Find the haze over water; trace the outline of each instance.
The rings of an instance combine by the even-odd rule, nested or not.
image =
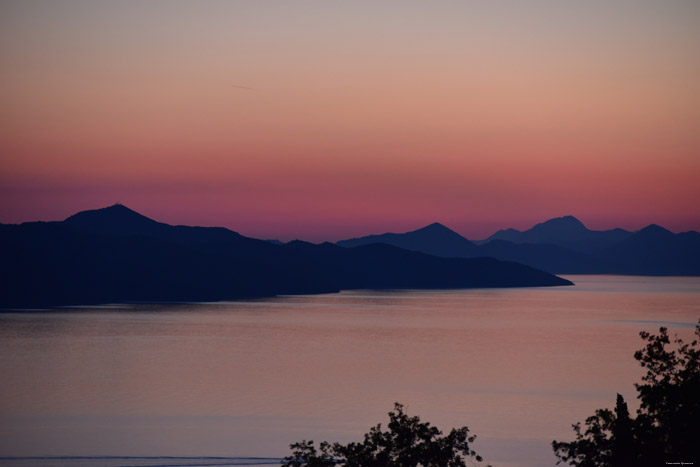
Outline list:
[[[226,303],[157,305],[115,305],[0,315],[0,456],[192,456],[281,457],[289,453],[288,444],[305,439],[337,441],[359,440],[371,425],[386,422],[394,401],[406,404],[409,415],[417,415],[443,429],[466,425],[478,438],[474,448],[496,467],[554,465],[550,441],[573,439],[571,424],[582,421],[596,409],[613,406],[617,391],[636,409],[634,384],[643,372],[631,355],[642,345],[639,330],[657,331],[660,325],[689,337],[700,314],[700,278],[600,276],[575,276],[575,287],[516,289],[427,291],[348,291],[337,294],[289,297]]]

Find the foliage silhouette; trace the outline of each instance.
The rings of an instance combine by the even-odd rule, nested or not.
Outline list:
[[[480,463],[483,459],[468,445],[474,442],[476,436],[470,436],[467,427],[453,428],[447,436],[442,436],[442,432],[427,422],[421,422],[418,416],[410,417],[404,412],[403,404],[395,403],[394,410],[389,413],[390,421],[387,427],[389,431],[382,431],[381,423],[372,428],[364,436],[364,441],[346,444],[322,442],[317,449],[313,441],[303,441],[291,445],[292,455],[285,458],[282,467],[330,467],[334,466],[357,467],[467,467],[467,460]]]
[[[674,462],[696,462],[700,459],[700,330],[700,320],[695,330],[695,338],[689,344],[674,335],[674,348],[669,348],[671,342],[665,327],[660,328],[658,336],[642,331],[639,336],[647,343],[644,348],[635,352],[634,357],[648,371],[642,378],[642,384],[635,384],[640,402],[637,418],[631,418],[622,396],[618,394],[615,410],[601,409],[585,421],[586,428],[583,432],[580,423],[573,425],[577,438],[571,442],[553,442],[552,446],[559,461],[581,467],[599,467],[656,466]]]

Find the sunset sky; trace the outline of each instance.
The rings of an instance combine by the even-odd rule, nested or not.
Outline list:
[[[150,217],[173,224],[224,226],[253,237],[323,241],[382,232],[411,230],[438,221],[472,239],[484,238],[502,227],[526,228],[552,217],[573,214],[593,229],[620,227],[636,230],[654,221],[674,231],[700,230],[700,0],[482,1],[59,1],[5,0],[0,2],[0,223],[61,219],[81,210],[99,208],[119,202]]]

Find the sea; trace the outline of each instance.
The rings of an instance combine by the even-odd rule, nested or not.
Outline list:
[[[289,444],[303,440],[357,442],[374,425],[386,426],[395,402],[403,404],[406,412],[445,431],[466,425],[477,438],[471,447],[494,467],[555,466],[551,442],[573,440],[572,424],[582,422],[598,408],[614,408],[616,393],[623,394],[633,414],[638,406],[634,384],[645,373],[633,356],[643,345],[639,331],[657,332],[662,326],[685,339],[691,338],[700,315],[700,278],[694,277],[564,276],[576,284],[568,287],[451,290],[352,290],[339,293],[211,303],[136,303],[0,312],[0,466],[131,466],[279,465],[281,458],[290,454]]]

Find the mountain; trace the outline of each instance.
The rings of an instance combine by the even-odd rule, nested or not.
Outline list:
[[[700,234],[693,232],[675,234],[659,226],[651,225],[635,233],[620,229],[593,231],[588,229],[574,216],[566,216],[543,222],[524,232],[513,229],[502,230],[477,245],[440,224],[432,224],[425,228],[403,234],[391,234],[375,235],[337,242],[339,246],[350,247],[380,242],[444,257],[461,257],[465,258],[486,257],[521,263],[555,274],[617,274],[640,275],[700,275]]]
[[[512,229],[500,230],[486,240],[478,243],[484,244],[494,240],[503,240],[520,244],[550,244],[585,252],[597,251],[618,243],[631,235],[631,232],[619,228],[605,231],[596,231],[587,229],[581,221],[571,215],[552,219],[536,225],[529,230],[523,231]]]
[[[144,234],[156,234],[168,229],[169,226],[155,221],[132,210],[120,204],[101,209],[83,211],[69,217],[62,223],[72,230],[115,235]]]
[[[420,289],[514,287],[545,285],[548,281],[552,285],[572,285],[569,281],[558,278],[554,284],[550,282],[553,276],[528,266],[510,262],[499,261],[492,258],[443,258],[403,249],[390,245],[377,243],[348,248],[328,243],[317,245],[296,241],[288,243],[289,247],[302,254],[325,271],[326,277],[341,285],[340,289],[387,288],[413,288]]]
[[[349,248],[376,243],[382,243],[413,251],[418,251],[436,256],[447,257],[466,257],[479,256],[477,246],[459,234],[439,223],[433,223],[423,228],[402,234],[388,233],[340,241],[335,244],[344,247]]]
[[[497,239],[482,245],[476,245],[452,230],[438,223],[434,223],[423,228],[402,234],[390,233],[340,241],[335,244],[348,248],[376,243],[382,243],[437,256],[469,258],[482,257],[492,257],[500,260],[517,262],[550,272],[555,271],[565,271],[569,273],[584,273],[592,270],[591,261],[585,254],[554,244],[518,244],[512,241]],[[517,231],[510,229],[513,233]]]
[[[548,272],[564,274],[594,274],[599,272],[600,265],[597,259],[588,254],[561,246],[553,244],[532,244],[528,243],[520,244],[502,240],[494,240],[480,246],[480,254],[502,260],[513,261],[531,266]]]
[[[282,245],[285,243],[277,239],[268,239],[264,241],[266,241],[273,244],[278,245]]]
[[[608,273],[651,275],[700,275],[700,233],[694,231],[675,234],[660,226],[653,224],[633,234],[618,244],[603,251],[598,254],[599,260],[605,264]]]
[[[345,248],[328,243],[317,245],[297,241],[281,245],[245,237],[228,229],[176,226],[157,222],[120,205],[107,208],[81,212],[61,222],[35,222],[16,225],[0,225],[0,255],[3,259],[0,275],[3,291],[0,297],[0,307],[20,308],[130,301],[206,301],[290,294],[324,293],[356,288],[444,288],[541,286],[570,285],[570,282],[528,266],[486,258],[441,258],[384,244]]]
[[[244,248],[249,252],[271,251],[268,247],[269,242],[245,237],[229,229],[218,227],[205,227],[173,226],[155,221],[132,210],[120,204],[116,204],[107,208],[83,211],[67,218],[62,224],[70,231],[111,236],[138,236],[151,237],[175,243],[200,245],[209,247],[225,245],[229,247]]]

